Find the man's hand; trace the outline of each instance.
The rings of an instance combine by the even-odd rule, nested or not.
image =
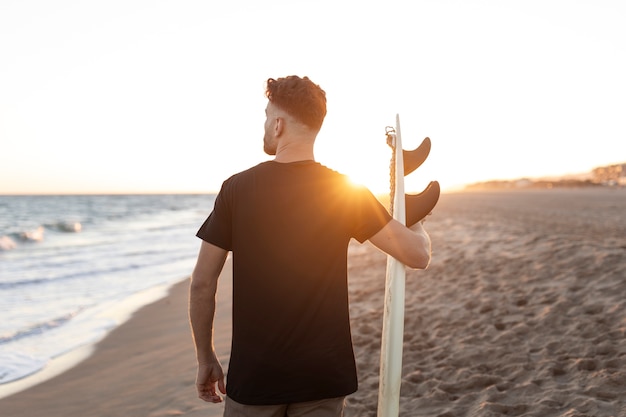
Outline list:
[[[222,402],[222,398],[217,391],[218,388],[222,394],[226,394],[224,376],[222,368],[218,360],[216,360],[206,364],[199,364],[198,367],[196,382],[196,386],[199,398],[207,402],[216,403]]]
[[[215,315],[215,309],[218,278],[228,255],[227,251],[203,240],[196,265],[192,273],[189,294],[189,314],[198,365],[196,383],[196,387],[199,398],[207,402],[218,403],[223,400],[216,390],[218,389],[222,394],[226,394],[223,370],[217,357],[213,345],[213,322]]]

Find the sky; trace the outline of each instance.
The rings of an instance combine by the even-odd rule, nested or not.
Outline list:
[[[228,176],[270,158],[262,150],[266,79],[290,75],[308,76],[327,92],[328,116],[315,144],[317,161],[347,174],[376,192],[387,191],[390,150],[385,141],[385,127],[394,125],[399,113],[404,148],[416,148],[425,136],[432,138],[432,152],[423,166],[405,180],[407,191],[420,191],[430,180],[438,180],[446,191],[469,183],[498,179],[534,178],[588,172],[595,167],[626,162],[626,2],[615,0],[449,0],[383,1],[297,0],[283,1],[117,0],[98,1],[0,0],[0,194],[216,192]]]

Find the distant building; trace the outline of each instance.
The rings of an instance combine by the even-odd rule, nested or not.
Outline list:
[[[626,163],[594,168],[592,171],[593,181],[599,183],[607,185],[626,185]]]

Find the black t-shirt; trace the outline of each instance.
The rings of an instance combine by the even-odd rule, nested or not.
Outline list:
[[[282,163],[268,161],[233,176],[224,182],[215,202],[214,210],[197,233],[198,237],[233,253],[233,337],[226,392],[234,401],[251,405],[263,405],[310,401],[347,395],[357,390],[356,370],[350,332],[347,279],[347,248],[351,237],[363,242],[379,231],[392,218],[367,188],[351,185],[346,177],[313,161]]]

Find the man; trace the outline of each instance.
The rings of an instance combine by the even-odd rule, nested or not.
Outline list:
[[[347,248],[352,237],[363,243],[367,239],[380,249],[412,268],[426,268],[430,261],[430,239],[419,222],[410,229],[391,218],[387,211],[366,188],[350,185],[346,177],[315,162],[313,149],[315,140],[326,114],[326,92],[306,77],[291,76],[268,80],[264,151],[275,158],[233,176],[225,181],[216,199],[214,209],[196,235],[203,240],[192,276],[190,290],[190,316],[198,363],[196,386],[200,398],[209,402],[222,402],[219,392],[227,394],[224,416],[342,416],[344,397],[357,389],[356,369],[351,340],[348,307],[347,271]],[[213,347],[212,336],[217,281],[229,251],[233,254],[233,333],[227,388],[222,369]]]

